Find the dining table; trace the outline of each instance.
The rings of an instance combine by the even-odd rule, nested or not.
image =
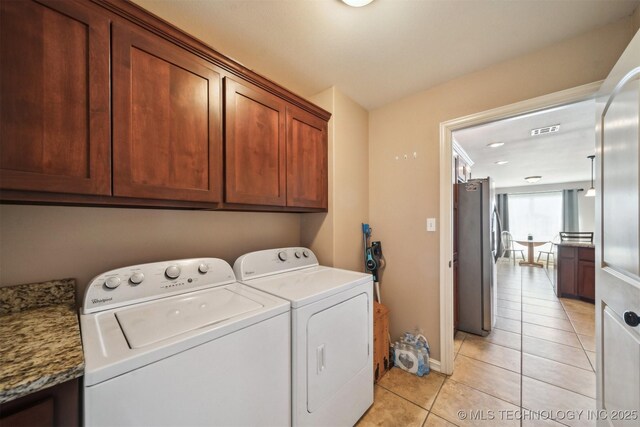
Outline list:
[[[545,264],[534,261],[534,248],[549,243],[549,241],[532,240],[526,239],[514,239],[515,242],[528,248],[527,260],[521,261],[519,262],[520,266],[533,267],[538,267],[543,268]]]

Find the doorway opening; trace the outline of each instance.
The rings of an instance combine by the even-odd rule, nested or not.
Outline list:
[[[547,314],[556,315],[558,322],[552,320],[545,326],[545,318],[536,319],[537,323],[522,322],[523,295],[506,296],[510,290],[506,289],[499,307],[496,294],[485,293],[484,310],[457,304],[456,296],[461,290],[454,287],[458,281],[456,263],[460,262],[456,245],[460,243],[456,221],[464,207],[455,203],[467,182],[477,184],[475,177],[495,177],[487,182],[487,191],[493,205],[495,189],[505,195],[501,211],[490,209],[483,213],[483,218],[493,218],[485,239],[489,241],[487,258],[493,257],[494,277],[513,280],[513,274],[523,274],[535,282],[542,278],[549,281],[549,292],[557,275],[555,271],[557,253],[553,248],[554,230],[575,229],[593,229],[593,214],[583,207],[581,219],[579,202],[588,188],[584,173],[590,174],[589,155],[595,152],[594,124],[595,120],[594,98],[601,81],[450,121],[441,124],[440,159],[441,252],[440,275],[441,371],[451,375],[454,370],[454,359],[461,346],[454,343],[454,332],[461,317],[459,310],[473,311],[489,317],[489,330],[494,329],[498,340],[507,348],[509,340],[522,352],[523,328],[530,335],[547,333],[546,328],[558,325],[558,332],[568,328],[557,301],[526,300],[528,319]],[[584,115],[590,107],[592,112],[590,134],[591,142],[577,146],[554,146],[550,133],[558,131],[552,129],[558,124],[565,133],[580,133],[561,123],[549,122],[552,113]],[[516,123],[527,130],[528,135],[519,138],[500,133]],[[498,230],[505,219],[500,213],[511,208],[509,230]],[[526,142],[536,137],[537,150],[527,150]],[[495,325],[498,309],[505,316],[498,329]],[[510,231],[512,240],[505,242],[500,231]],[[562,334],[552,330],[548,337],[557,341]],[[519,334],[517,344],[510,334],[515,332],[517,327]],[[582,350],[587,364],[581,368],[589,367],[588,355]],[[489,303],[494,308],[488,315],[486,307]],[[479,292],[475,297],[479,304],[482,297]],[[545,251],[551,253],[547,264]],[[582,345],[577,336],[576,348]],[[465,242],[465,247],[472,246],[473,242]],[[575,212],[568,209],[576,204]],[[537,295],[524,295],[529,298]]]

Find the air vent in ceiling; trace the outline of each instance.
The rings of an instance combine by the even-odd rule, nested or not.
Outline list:
[[[560,128],[560,126],[561,125],[558,124],[550,126],[534,129],[531,130],[531,136],[541,135],[558,132]]]

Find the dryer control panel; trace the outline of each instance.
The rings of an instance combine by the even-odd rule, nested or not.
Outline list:
[[[196,258],[159,262],[125,267],[103,273],[92,279],[86,288],[83,307],[83,314],[91,313],[179,294],[196,290],[229,284],[236,281],[232,268],[226,261],[215,258]]]
[[[319,265],[316,256],[310,249],[302,247],[292,247],[288,248],[281,248],[252,252],[244,255],[240,257],[235,261],[233,269],[238,280],[248,280],[256,278]]]

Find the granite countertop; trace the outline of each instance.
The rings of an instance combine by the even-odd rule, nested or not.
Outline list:
[[[84,358],[77,313],[75,306],[75,281],[71,279],[61,280],[0,288],[0,403],[7,402],[17,398],[82,376],[84,369]]]
[[[565,242],[558,243],[559,246],[573,247],[588,248],[595,248],[595,246],[593,243],[581,242],[567,242],[569,241]]]

